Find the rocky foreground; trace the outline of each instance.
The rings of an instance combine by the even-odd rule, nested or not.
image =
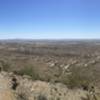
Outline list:
[[[50,83],[39,81],[32,81],[30,77],[28,76],[19,76],[12,74],[14,73],[9,73],[5,72],[1,71],[3,72],[0,72],[0,100],[100,100],[99,96],[93,93],[94,92],[85,91],[81,89],[72,89],[74,90],[69,89],[64,85],[60,83]]]

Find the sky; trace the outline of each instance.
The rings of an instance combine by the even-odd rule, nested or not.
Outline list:
[[[83,38],[87,39],[100,38],[100,0],[0,0],[0,39],[20,39],[18,38],[25,39],[79,39]]]

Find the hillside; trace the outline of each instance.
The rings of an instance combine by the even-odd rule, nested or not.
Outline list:
[[[100,96],[100,44],[99,46],[100,42],[99,40],[83,41],[78,40],[78,41],[72,40],[74,41],[67,41],[63,40],[59,41],[54,41],[46,40],[44,41],[40,40],[34,41],[30,40],[24,41],[26,40],[21,40],[17,42],[17,40],[7,40],[5,41],[0,41],[0,86],[1,96],[0,100],[6,100],[6,96],[7,96],[8,100],[61,100],[92,100],[91,97],[94,100],[99,100]],[[12,88],[12,83],[16,86]],[[1,98],[5,98],[5,99],[1,99]]]

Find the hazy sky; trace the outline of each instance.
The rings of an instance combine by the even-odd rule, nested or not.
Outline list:
[[[100,38],[100,0],[0,0],[0,38],[31,38],[35,39],[46,38],[70,38]]]

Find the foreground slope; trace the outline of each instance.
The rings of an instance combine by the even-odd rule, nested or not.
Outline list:
[[[14,73],[1,72],[0,75],[0,100],[95,100],[99,100],[97,96],[95,94],[96,99],[94,98],[93,94],[91,94],[87,91],[86,91],[79,89],[75,89],[73,90],[69,89],[64,85],[60,83],[50,83],[39,81],[33,81],[29,78],[31,77],[25,76],[19,76],[12,74]]]
[[[10,82],[7,77],[3,76],[5,75],[0,74],[0,100],[17,100],[15,97],[15,95],[13,91],[13,90],[10,89]]]

